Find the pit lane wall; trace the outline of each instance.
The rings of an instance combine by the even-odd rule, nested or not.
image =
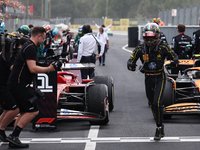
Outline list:
[[[114,21],[114,23],[112,27],[111,26],[111,30],[116,31],[128,31],[128,27],[132,26],[136,26],[138,25],[138,21],[130,21],[130,20],[126,18],[122,18],[124,19],[120,19],[119,21]],[[113,23],[113,19],[105,19],[104,22],[104,24],[106,27]],[[70,27],[72,29],[77,29],[81,26],[84,26],[80,24],[71,24]],[[91,25],[92,29],[94,30],[98,30],[98,29],[95,25]],[[98,25],[101,26],[101,24]]]

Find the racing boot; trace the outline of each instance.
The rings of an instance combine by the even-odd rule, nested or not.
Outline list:
[[[161,137],[162,139],[165,135],[164,130],[164,125],[162,125],[161,128]]]
[[[9,140],[9,147],[22,148],[28,148],[29,146],[30,145],[26,144],[21,143],[21,142],[18,137],[15,137],[11,135],[10,135],[6,138],[7,140],[8,142]]]
[[[162,136],[161,131],[162,133],[162,125],[161,127],[157,127],[156,130],[155,137],[154,135],[154,140],[160,140]]]

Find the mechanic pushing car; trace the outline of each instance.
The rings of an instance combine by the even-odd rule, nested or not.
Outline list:
[[[167,44],[162,42],[163,41],[159,39],[160,34],[160,30],[158,25],[155,23],[149,23],[144,26],[143,34],[144,44],[140,45],[136,47],[127,63],[127,68],[131,71],[135,71],[136,67],[136,63],[139,58],[143,64],[140,68],[140,71],[145,74],[145,82],[146,94],[157,125],[154,140],[160,140],[165,135],[164,131],[163,118],[163,113],[162,98],[165,85],[165,81],[166,79],[164,71],[164,66],[163,68],[165,58],[167,57],[169,59],[173,60],[173,62],[171,62],[171,66],[176,67],[178,63],[178,58],[176,54],[171,50]]]
[[[178,27],[178,35],[172,38],[172,42],[171,47],[178,56],[179,59],[191,59],[193,52],[192,47],[191,49],[187,49],[187,45],[192,45],[192,41],[191,37],[188,36],[184,34],[185,30],[185,25],[181,24],[179,24]],[[183,74],[183,71],[187,68],[182,68],[179,67],[171,69],[171,73],[174,74],[178,74],[179,70],[181,71],[181,74]]]
[[[73,45],[73,49],[74,47],[76,54],[78,51],[78,50],[80,39],[83,35],[82,32],[82,26],[78,28],[78,33],[75,37]]]
[[[37,73],[43,73],[57,70],[57,69],[62,65],[57,62],[56,63],[54,62],[47,67],[41,67],[36,65],[37,61],[37,47],[39,47],[44,40],[46,36],[46,32],[44,28],[42,27],[34,27],[31,33],[31,37],[29,41],[24,44],[15,61],[13,68],[9,77],[7,85],[8,85],[9,91],[16,101],[18,106],[20,110],[20,115],[18,116],[16,126],[13,131],[7,138],[8,141],[16,147],[25,148],[29,147],[29,145],[27,144],[23,144],[19,139],[19,135],[21,132],[31,120],[37,116],[39,112],[37,105],[37,101],[45,95],[37,88],[36,81],[36,77]],[[33,83],[33,87],[30,86],[31,83]]]

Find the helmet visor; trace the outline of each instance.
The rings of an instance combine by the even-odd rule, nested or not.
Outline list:
[[[158,36],[159,35],[152,32],[146,32],[144,33],[143,34],[143,38],[146,40],[152,40],[157,38]]]

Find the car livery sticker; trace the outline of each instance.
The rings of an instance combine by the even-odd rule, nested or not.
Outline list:
[[[156,63],[152,62],[151,62],[148,67],[150,67],[148,68],[152,70],[156,69]]]

